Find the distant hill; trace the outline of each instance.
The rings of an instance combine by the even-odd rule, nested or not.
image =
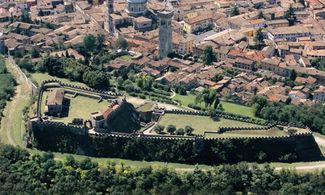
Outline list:
[[[116,109],[109,114],[106,119],[104,124],[104,128],[108,130],[110,132],[114,132],[131,133],[135,130],[139,130],[140,129],[140,125],[139,114],[133,105],[129,103],[125,100],[123,100]]]

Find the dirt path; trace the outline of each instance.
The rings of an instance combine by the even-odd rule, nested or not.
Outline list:
[[[2,119],[1,125],[1,129],[2,135],[7,137],[1,139],[2,142],[13,145],[20,145],[14,141],[14,131],[20,132],[18,133],[22,136],[24,132],[23,125],[21,124],[16,124],[17,118],[22,120],[21,117],[22,117],[22,113],[17,114],[17,109],[22,109],[22,104],[21,106],[22,101],[24,101],[29,98],[31,90],[24,77],[16,68],[15,66],[8,61],[7,61],[6,65],[9,72],[14,76],[17,83],[17,84],[14,97],[8,102],[3,112],[4,116]]]
[[[176,95],[176,93],[172,90],[171,89],[172,95],[170,97],[171,99],[175,97]]]
[[[2,133],[1,142],[12,145],[16,145],[15,144],[12,138],[10,129],[9,125],[10,127],[8,120],[9,122],[12,118],[12,116],[11,112],[17,103],[17,99],[16,101],[14,98],[13,96],[12,101],[8,101],[6,106],[4,110],[3,111],[3,115],[1,123],[1,131]],[[15,96],[19,93],[20,89],[19,89],[20,87],[18,86],[15,91]]]

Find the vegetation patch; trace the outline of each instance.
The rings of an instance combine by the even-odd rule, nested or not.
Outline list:
[[[250,107],[238,104],[220,100],[222,107],[223,108],[225,112],[241,115],[249,117],[255,117],[253,107]],[[204,108],[204,105],[202,104],[195,104],[195,95],[191,94],[185,95],[181,95],[177,94],[174,98],[175,100],[179,101],[182,105],[187,106],[190,104],[194,104],[202,108]]]

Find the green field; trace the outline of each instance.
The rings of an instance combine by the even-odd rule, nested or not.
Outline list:
[[[106,101],[99,102],[97,99],[86,97],[79,95],[74,98],[70,97],[65,97],[69,102],[70,100],[68,112],[68,116],[64,116],[60,118],[54,118],[54,120],[66,123],[73,122],[71,121],[75,118],[89,119],[91,111],[92,112],[100,111],[103,112],[110,104],[110,103]],[[42,112],[44,111],[45,107],[45,103],[48,92],[44,92],[43,94],[42,105]]]
[[[250,107],[229,102],[228,102],[221,100],[221,103],[223,107],[225,112],[246,116],[255,118],[253,109],[254,108]],[[188,106],[188,104],[194,104],[195,102],[195,95],[191,94],[184,96],[177,94],[174,98],[175,100],[179,100],[183,106]],[[204,107],[204,103],[198,106]]]
[[[31,79],[38,84],[40,84],[44,81],[46,80],[53,79],[59,80],[65,83],[69,84],[78,85],[76,86],[88,87],[85,84],[78,82],[67,80],[69,79],[60,78],[48,75],[47,73],[34,73],[32,74],[31,75]]]
[[[164,126],[166,127],[169,125],[175,125],[177,129],[178,128],[183,128],[187,125],[191,126],[194,130],[194,134],[203,134],[205,130],[206,131],[216,131],[221,127],[236,127],[240,126],[245,127],[254,127],[259,125],[232,120],[220,118],[219,121],[215,121],[209,117],[205,116],[182,115],[170,114],[165,114],[161,119],[159,123],[159,124]]]

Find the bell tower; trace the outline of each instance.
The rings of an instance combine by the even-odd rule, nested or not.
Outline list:
[[[163,12],[158,12],[159,24],[159,58],[161,59],[168,56],[168,54],[172,52],[172,26],[171,24],[173,15],[173,11],[161,11]]]
[[[105,30],[109,32],[110,34],[114,34],[115,32],[115,25],[111,15],[112,14],[114,13],[114,0],[107,0],[107,14],[106,19],[107,17],[107,22],[105,24]]]

